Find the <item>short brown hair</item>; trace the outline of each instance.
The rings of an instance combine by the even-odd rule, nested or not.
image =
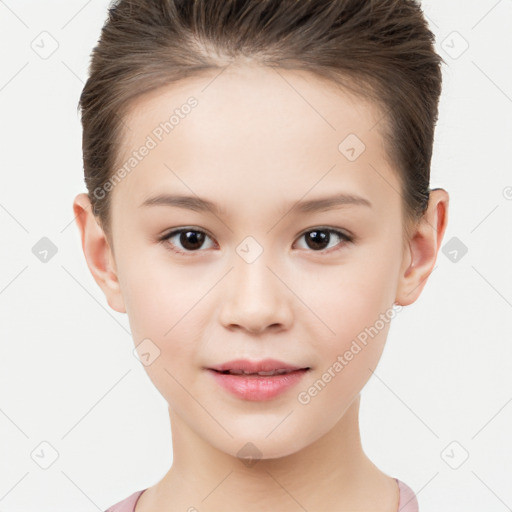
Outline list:
[[[83,157],[85,181],[94,212],[106,233],[110,234],[110,193],[98,198],[95,193],[113,174],[118,164],[118,148],[123,135],[123,116],[136,97],[155,89],[236,62],[236,58],[249,58],[263,66],[309,71],[376,103],[385,114],[381,131],[387,145],[389,158],[398,172],[406,221],[419,219],[427,208],[429,199],[430,165],[442,83],[441,58],[434,50],[434,36],[429,29],[419,3],[413,0],[119,0],[111,5],[97,45],[93,49],[88,78],[79,100],[83,130]]]

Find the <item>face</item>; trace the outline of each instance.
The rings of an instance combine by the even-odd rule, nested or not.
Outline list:
[[[250,441],[269,459],[291,454],[319,439],[336,425],[367,382],[382,353],[390,323],[403,259],[401,195],[398,177],[388,160],[378,122],[383,116],[376,106],[348,95],[306,73],[268,70],[246,66],[162,88],[136,100],[125,119],[127,126],[119,162],[132,168],[112,190],[112,237],[117,278],[135,342],[150,353],[145,371],[176,415],[210,445],[235,456],[242,445]],[[269,357],[305,369],[292,386],[275,395],[257,399],[231,393],[221,385],[211,367],[239,358],[257,362]],[[166,199],[170,196],[191,196],[196,203]],[[325,199],[346,197],[344,201],[320,202]],[[173,125],[164,125],[175,111]]]

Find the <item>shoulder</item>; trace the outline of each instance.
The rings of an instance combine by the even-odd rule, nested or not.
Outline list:
[[[136,504],[140,496],[146,489],[144,489],[135,492],[126,498],[108,508],[105,512],[133,512]]]
[[[400,496],[399,501],[399,512],[419,512],[419,507],[417,498],[413,490],[406,484],[400,480],[396,478],[397,484],[398,482]]]

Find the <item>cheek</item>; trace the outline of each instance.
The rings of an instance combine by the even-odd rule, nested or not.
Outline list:
[[[379,265],[374,261],[362,260],[356,265],[350,265],[342,266],[337,269],[330,269],[323,276],[316,274],[314,282],[304,284],[310,291],[307,295],[311,308],[325,324],[322,329],[318,328],[318,332],[326,339],[331,338],[330,346],[341,348],[350,340],[354,338],[367,327],[371,326],[379,319],[381,314],[385,314],[393,304],[394,296],[393,269],[388,266]],[[314,285],[313,292],[310,289]]]
[[[366,309],[363,313],[351,304],[353,307],[338,315],[338,323],[333,323],[336,335],[324,335],[321,339],[317,339],[316,354],[323,354],[317,366],[314,376],[308,384],[309,388],[304,389],[305,395],[301,399],[300,403],[313,402],[321,410],[330,410],[332,415],[332,421],[336,421],[341,418],[347,408],[364,387],[376,368],[383,352],[391,320],[394,315],[393,310],[382,310],[383,315],[370,315]]]
[[[129,277],[125,281],[126,306],[135,347],[144,340],[150,340],[153,346],[146,341],[141,347],[150,346],[153,354],[150,364],[145,365],[145,370],[154,385],[169,404],[177,404],[191,399],[181,385],[190,386],[191,368],[200,364],[196,361],[198,344],[200,337],[200,324],[196,320],[198,313],[201,309],[201,298],[208,288],[196,281],[190,281],[182,269],[157,263],[147,266],[134,266],[124,274]]]
[[[208,288],[205,284],[193,279],[183,267],[167,265],[149,257],[145,264],[136,264],[125,268],[123,274],[123,295],[125,299],[126,308],[135,344],[139,343],[142,339],[149,338],[158,346],[162,354],[166,356],[171,351],[175,358],[180,358],[182,353],[187,354],[193,346],[195,333],[190,331],[191,325],[190,321]]]
[[[397,312],[392,308],[394,299],[392,278],[394,269],[389,265],[378,265],[385,259],[380,257],[378,261],[362,258],[358,264],[338,268],[328,276],[324,276],[320,281],[329,284],[328,291],[321,294],[321,289],[316,284],[314,295],[309,295],[311,308],[316,313],[322,322],[308,312],[314,324],[310,323],[310,339],[315,341],[314,352],[320,356],[319,373],[330,372],[323,380],[337,383],[326,386],[330,390],[325,393],[324,398],[330,397],[337,401],[343,396],[348,400],[361,389],[371,375],[371,371],[376,367],[383,351],[390,324]]]

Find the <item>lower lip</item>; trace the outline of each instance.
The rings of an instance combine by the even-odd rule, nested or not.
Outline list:
[[[285,374],[272,376],[240,375],[224,374],[211,369],[207,370],[212,374],[218,384],[231,393],[241,399],[253,401],[263,401],[270,400],[296,385],[303,377],[308,370],[298,370]]]

